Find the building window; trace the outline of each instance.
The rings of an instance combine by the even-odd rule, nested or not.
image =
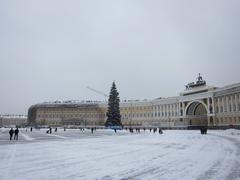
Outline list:
[[[233,111],[236,111],[236,105],[234,103],[233,107]]]
[[[210,124],[213,124],[213,119],[214,118],[210,117]]]

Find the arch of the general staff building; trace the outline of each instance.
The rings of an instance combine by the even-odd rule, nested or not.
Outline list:
[[[190,127],[192,129],[198,128],[204,126],[208,126],[208,118],[207,105],[202,101],[196,100],[198,101],[189,102],[186,108],[186,116],[185,116],[187,123],[188,127]]]
[[[182,93],[181,93],[179,98],[180,102],[180,108],[181,118],[183,118],[186,126],[190,129],[195,129],[199,128],[203,126],[213,126],[215,125],[214,120],[215,116],[214,91],[216,87],[207,86],[205,81],[202,78],[200,74],[199,75],[196,83],[190,83],[186,86],[186,90]]]

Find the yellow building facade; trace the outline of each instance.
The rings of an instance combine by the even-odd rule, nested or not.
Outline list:
[[[121,121],[124,126],[160,127],[165,128],[188,128],[193,129],[200,126],[206,126],[214,128],[225,128],[231,126],[240,127],[240,83],[226,86],[221,88],[207,86],[205,81],[203,81],[201,76],[199,76],[196,83],[189,83],[186,88],[179,96],[175,97],[146,100],[125,101],[120,103]],[[56,101],[56,102],[36,104],[30,107],[28,113],[28,123],[31,124],[55,126],[75,125],[76,126],[103,126],[106,120],[107,103],[103,102],[95,102],[91,101],[83,102],[71,102],[73,101],[62,102]]]

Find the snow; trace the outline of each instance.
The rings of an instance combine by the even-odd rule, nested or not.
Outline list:
[[[46,129],[29,131],[26,132],[24,128],[20,130],[19,141],[8,141],[8,129],[1,129],[0,134],[0,180],[15,179],[23,180],[62,179],[97,179],[101,180],[116,179],[159,179],[163,180],[174,179],[182,179],[186,180],[195,179],[227,179],[240,179],[240,135],[238,130],[216,131],[209,131],[207,135],[201,135],[199,131],[169,130],[162,135],[151,133],[149,131],[131,134],[126,131],[119,131],[115,133],[111,130],[97,130],[92,135],[90,130],[81,131],[79,130],[70,130],[64,131],[60,129],[52,134],[46,134]]]
[[[229,129],[224,132],[226,135],[235,135],[239,136],[240,134],[240,130],[234,129]]]

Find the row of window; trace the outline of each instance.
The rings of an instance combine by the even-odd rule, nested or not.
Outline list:
[[[40,114],[39,113],[38,118],[101,118],[105,116],[101,114],[100,114]]]
[[[71,111],[69,112],[75,112],[79,113],[80,112],[93,111],[97,111],[100,109],[98,108],[93,107],[79,108],[75,107],[77,108],[70,108],[72,109],[68,108],[64,108],[66,109],[62,108],[62,109],[60,108],[54,107],[56,108],[42,108],[38,110],[38,111],[42,113],[47,112],[52,113],[50,112],[54,112],[63,113]]]
[[[149,117],[147,118],[152,117],[171,117],[178,116],[178,112],[174,111],[176,112],[173,111],[171,112],[157,112],[153,113],[149,112],[143,113],[132,113],[124,114],[123,113],[122,118],[128,119],[126,118],[145,118]]]
[[[222,105],[224,106],[220,105],[220,108],[217,104],[216,109],[216,113],[231,112],[235,112],[240,111],[240,103],[236,104],[238,105],[234,104],[233,105],[229,104],[227,107],[227,104]]]
[[[233,124],[240,123],[240,117],[226,117],[224,118],[216,118],[216,123],[231,124]]]
[[[218,97],[215,102],[217,103],[218,101],[221,102],[228,100],[229,101],[233,100],[233,101],[237,100],[238,102],[240,99],[240,94],[235,94],[231,95],[222,97]]]
[[[131,107],[133,106],[125,107],[120,107],[120,110],[123,111],[131,111],[144,110],[148,110],[161,111],[172,110],[177,111],[178,107],[178,105],[176,104],[172,104],[168,105],[159,105],[147,106]],[[75,112],[80,112],[93,111],[97,111],[100,109],[92,108],[87,109],[89,108],[84,109],[72,108],[74,109],[69,109],[65,110],[63,109],[61,110],[60,108],[58,112],[61,113],[65,113],[65,111],[70,112],[68,111]],[[52,110],[54,109],[48,108],[44,109],[42,109],[41,108],[40,113],[48,112],[50,113],[53,112],[57,112]]]
[[[167,105],[159,105],[147,106],[131,107],[119,108],[124,111],[128,111],[135,110],[133,111],[142,110],[148,110],[161,111],[165,111],[167,109],[175,110],[175,112],[178,108],[178,105],[176,104],[171,104]]]
[[[171,112],[157,112],[153,113],[149,112],[143,113],[132,113],[124,114],[123,113],[122,118],[126,119],[131,118],[141,118],[158,117],[163,117],[178,116],[178,113],[173,111]],[[104,115],[102,114],[40,114],[39,113],[38,118],[85,118],[83,117],[90,118],[104,118]]]

